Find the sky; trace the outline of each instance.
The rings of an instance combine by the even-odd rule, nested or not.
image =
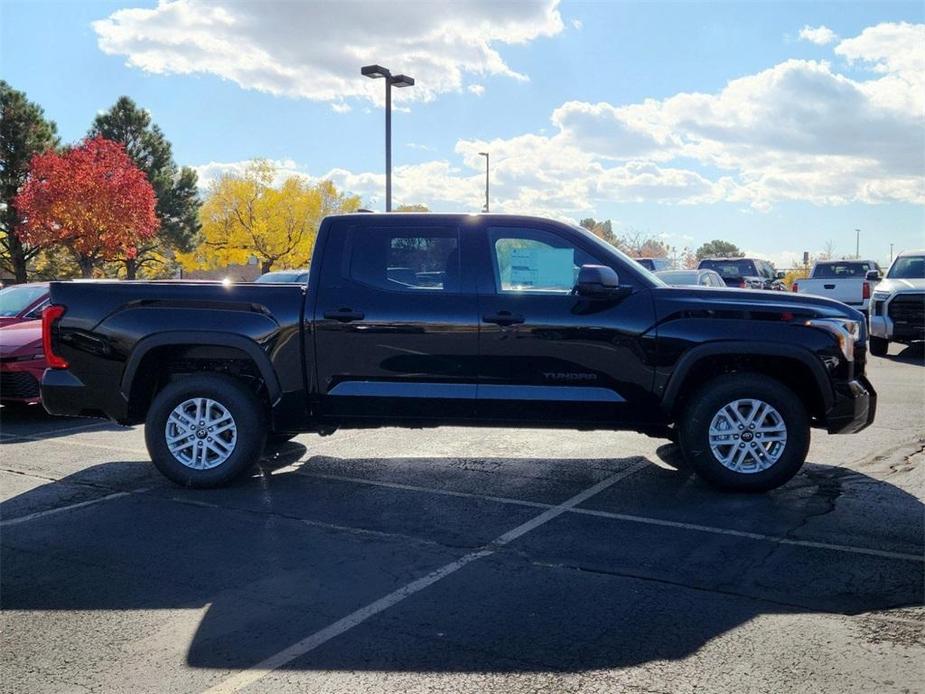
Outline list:
[[[241,2],[184,0],[95,2],[0,1],[0,77],[43,107],[66,143],[81,140],[95,115],[126,94],[149,111],[172,143],[177,163],[197,168],[204,191],[220,174],[240,172],[252,158],[269,158],[286,175],[328,178],[375,210],[384,208],[383,83],[360,76],[360,66],[374,62],[415,78],[416,86],[393,91],[393,204],[425,203],[434,211],[479,212],[484,202],[484,160],[477,152],[491,152],[491,210],[568,219],[611,219],[616,231],[652,235],[679,249],[720,237],[783,267],[832,243],[837,254],[854,255],[858,232],[861,256],[887,262],[891,251],[925,246],[925,3],[913,2],[500,2],[496,0],[403,2]]]

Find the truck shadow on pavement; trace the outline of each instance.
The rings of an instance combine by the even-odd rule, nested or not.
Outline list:
[[[0,445],[15,443],[25,438],[51,439],[71,435],[78,429],[86,428],[101,431],[118,431],[125,428],[106,420],[86,417],[58,417],[50,415],[44,410],[41,404],[0,406],[0,431],[3,435],[0,439]]]
[[[284,669],[448,672],[583,671],[687,657],[712,640],[766,613],[860,614],[923,603],[922,502],[896,486],[847,469],[810,464],[788,485],[763,496],[715,493],[682,469],[672,470],[653,464],[606,489],[580,506],[588,513],[568,512],[285,665]],[[245,669],[415,580],[462,557],[604,477],[639,460],[411,459],[345,459],[306,455],[305,446],[295,443],[276,449],[255,475],[225,490],[197,491],[172,488],[144,461],[99,464],[55,484],[91,487],[98,496],[143,486],[143,490],[17,524],[9,521],[44,504],[42,486],[2,503],[2,609],[24,611],[106,611],[206,609],[185,652],[185,664],[198,668]],[[132,628],[98,621],[91,624],[118,639]],[[50,630],[54,615],[32,624]],[[500,502],[489,497],[528,501],[535,505]]]

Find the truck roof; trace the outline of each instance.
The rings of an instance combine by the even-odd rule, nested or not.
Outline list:
[[[535,215],[510,214],[504,213],[446,213],[424,212],[359,212],[329,215],[325,218],[338,219],[355,219],[373,220],[386,218],[419,219],[425,219],[429,221],[458,221],[462,219],[485,219],[507,223],[528,222],[558,223],[570,226],[578,226],[577,224]]]

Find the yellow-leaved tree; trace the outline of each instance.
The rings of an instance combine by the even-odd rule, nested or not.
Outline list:
[[[200,211],[201,243],[191,253],[177,253],[177,259],[186,270],[219,268],[232,264],[244,264],[255,256],[263,272],[278,269],[306,267],[310,260],[320,222],[325,215],[357,211],[360,205],[360,198],[339,192],[331,181],[310,182],[301,177],[293,176],[274,186],[277,170],[271,163],[264,160],[253,160],[242,174],[226,174],[212,183]]]

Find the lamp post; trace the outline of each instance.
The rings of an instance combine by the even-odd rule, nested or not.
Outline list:
[[[856,259],[860,259],[859,248],[860,232],[862,231],[859,229],[855,229],[856,233]]]
[[[485,203],[483,211],[487,214],[490,210],[489,197],[489,176],[490,156],[490,152],[479,152],[479,156],[484,156],[486,164],[485,171]]]
[[[388,69],[378,65],[368,65],[361,68],[361,75],[374,79],[383,78],[385,82],[385,153],[386,175],[386,212],[391,211],[391,90],[393,86],[400,88],[413,86],[415,82],[413,78],[402,74],[392,75]]]

